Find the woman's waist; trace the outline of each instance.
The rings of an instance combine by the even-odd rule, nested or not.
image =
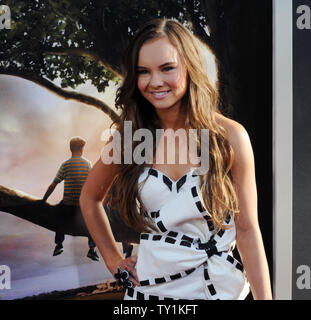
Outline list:
[[[234,242],[230,242],[222,241],[217,243],[215,239],[216,235],[211,236],[207,241],[203,239],[190,236],[180,232],[170,231],[165,234],[147,233],[142,233],[140,237],[140,243],[138,252],[137,269],[138,276],[142,275],[147,276],[148,274],[157,276],[159,274],[159,270],[166,275],[172,275],[183,272],[187,273],[191,270],[196,268],[215,255],[221,256],[221,252],[230,252],[234,245]]]

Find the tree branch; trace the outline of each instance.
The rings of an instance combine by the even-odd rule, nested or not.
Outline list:
[[[85,49],[80,48],[76,48],[70,47],[72,48],[56,47],[47,47],[43,48],[43,54],[50,55],[74,55],[89,58],[103,66],[108,70],[114,74],[121,79],[122,79],[122,75],[115,69],[111,67],[109,63],[108,63],[104,60],[95,52]]]
[[[0,216],[5,212],[50,230],[73,236],[90,236],[81,211],[79,206],[75,212],[68,212],[68,215],[64,214],[64,209],[57,205],[50,204],[37,198],[18,190],[9,188],[0,184]],[[119,242],[130,242],[139,243],[139,233],[127,226],[123,221],[120,215],[117,211],[109,210],[105,209],[108,217],[115,240]]]
[[[118,121],[119,117],[109,106],[102,101],[93,97],[80,93],[73,91],[68,91],[61,88],[57,86],[52,82],[42,77],[35,74],[26,73],[22,71],[18,70],[12,70],[0,68],[0,74],[9,75],[19,77],[33,82],[45,88],[51,92],[66,100],[73,100],[87,104],[93,106],[102,111],[109,116],[112,121]]]

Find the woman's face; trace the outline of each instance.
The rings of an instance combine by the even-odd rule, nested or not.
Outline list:
[[[176,49],[169,41],[167,37],[161,38],[146,42],[141,48],[139,52],[137,71],[138,73],[138,78],[137,82],[138,88],[145,99],[149,101],[156,109],[165,109],[174,107],[178,108],[181,104],[181,100],[187,89],[187,73]]]

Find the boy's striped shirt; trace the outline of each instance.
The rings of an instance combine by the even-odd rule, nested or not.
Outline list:
[[[91,168],[91,162],[85,158],[78,156],[74,156],[67,160],[62,163],[58,171],[54,180],[55,183],[59,183],[64,179],[64,188],[63,203],[67,205],[74,205],[79,206],[79,199],[81,190]]]

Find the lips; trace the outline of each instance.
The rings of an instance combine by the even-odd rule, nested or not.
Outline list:
[[[166,90],[168,91],[161,91],[155,92],[151,92],[152,96],[157,99],[161,99],[165,97],[169,94],[170,90]]]

